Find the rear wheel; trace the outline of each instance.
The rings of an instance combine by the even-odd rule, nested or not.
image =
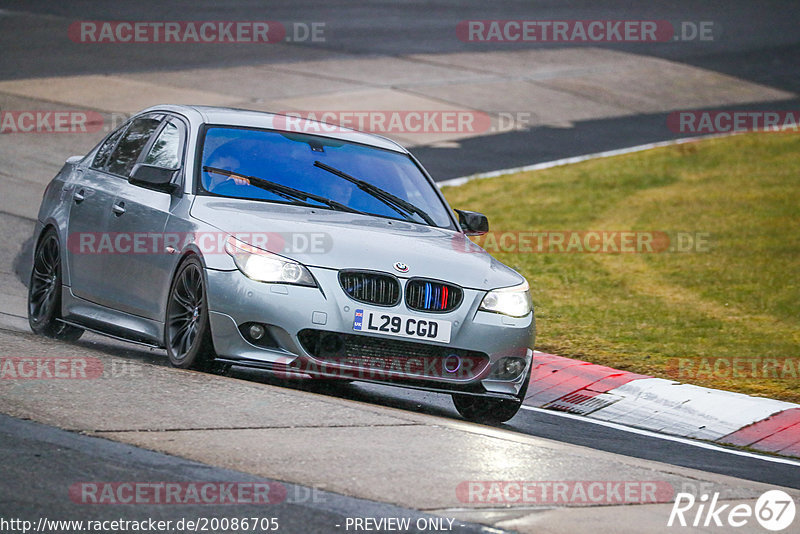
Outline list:
[[[533,363],[530,363],[525,382],[517,395],[517,399],[499,399],[467,395],[453,394],[452,398],[457,411],[466,419],[475,422],[489,424],[496,424],[506,422],[515,416],[522,406],[530,381]]]
[[[165,343],[170,363],[175,367],[207,370],[215,357],[211,336],[202,263],[192,255],[180,265],[171,285],[167,307],[165,330]]]
[[[43,235],[35,249],[33,265],[30,281],[28,285],[28,316],[29,324],[33,332],[48,337],[68,341],[74,341],[80,338],[85,330],[60,322],[61,312],[62,272],[59,242],[55,230],[49,228]]]

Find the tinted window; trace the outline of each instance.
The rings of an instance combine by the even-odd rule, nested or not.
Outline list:
[[[452,224],[447,210],[432,186],[419,168],[408,155],[340,140],[305,134],[235,128],[213,127],[207,130],[203,145],[202,166],[258,178],[338,202],[352,209],[376,216],[427,223],[426,218],[419,213],[400,209],[380,197],[380,192],[372,191],[316,166],[315,161],[334,168],[419,208],[437,226],[447,227]],[[310,199],[295,199],[270,189],[267,184],[226,176],[225,172],[204,171],[201,175],[201,182],[204,189],[212,194],[273,202],[291,202],[325,206],[320,202]]]
[[[127,129],[127,124],[121,127],[106,139],[105,141],[98,150],[92,162],[92,167],[102,169],[106,164],[109,156],[117,141]]]
[[[181,138],[179,128],[174,124],[170,122],[163,129],[156,139],[145,159],[143,163],[161,167],[173,169],[180,167],[180,151],[181,147],[180,138]]]
[[[107,167],[108,171],[112,173],[121,175],[128,176],[140,154],[152,134],[160,123],[160,118],[145,117],[134,120],[120,141],[111,155]]]

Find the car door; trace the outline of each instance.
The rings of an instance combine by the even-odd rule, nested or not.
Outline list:
[[[76,184],[70,217],[69,234],[72,263],[70,267],[73,278],[73,294],[104,306],[115,307],[114,293],[118,290],[119,280],[109,269],[109,259],[120,255],[120,243],[109,226],[113,219],[114,202],[126,181],[126,177],[140,156],[151,136],[161,124],[165,114],[148,114],[134,118],[114,135],[113,145],[101,147],[86,173],[82,184]],[[76,210],[76,205],[82,206]]]
[[[111,206],[117,179],[107,174],[104,170],[114,149],[131,124],[127,122],[105,139],[86,168],[77,168],[75,177],[63,188],[63,193],[70,203],[67,231],[67,265],[72,294],[95,303],[101,303],[103,296],[108,290],[104,276],[104,269],[102,259],[102,227],[107,212]]]
[[[107,227],[110,234],[118,237],[120,253],[105,257],[105,268],[108,276],[113,276],[117,281],[114,291],[109,294],[110,305],[116,309],[150,319],[162,320],[171,275],[179,257],[168,252],[167,245],[174,240],[166,239],[165,228],[170,214],[175,204],[181,200],[179,195],[125,181],[121,182],[114,196]],[[186,125],[176,117],[167,117],[153,134],[141,153],[137,163],[178,170],[175,177],[179,180],[185,151]],[[126,167],[128,179],[135,166]]]

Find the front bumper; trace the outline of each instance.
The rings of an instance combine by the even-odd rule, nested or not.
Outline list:
[[[207,270],[209,312],[214,346],[217,354],[223,362],[261,368],[286,377],[305,377],[310,376],[359,380],[430,390],[502,397],[514,396],[521,390],[531,364],[535,325],[533,313],[521,319],[477,310],[485,292],[465,289],[462,303],[457,310],[446,313],[428,313],[409,310],[402,301],[396,306],[378,309],[391,313],[416,316],[420,319],[450,321],[452,329],[450,343],[424,342],[386,335],[353,331],[355,309],[377,308],[354,301],[340,288],[336,270],[310,268],[320,287],[311,287],[255,282],[238,271]],[[525,369],[513,379],[499,379],[491,374],[499,360],[508,356],[525,359]],[[257,343],[246,338],[241,327],[250,323],[265,324],[268,335]],[[328,336],[346,341],[346,348],[338,352],[321,349],[318,340]],[[453,372],[452,356],[457,356],[462,364]]]

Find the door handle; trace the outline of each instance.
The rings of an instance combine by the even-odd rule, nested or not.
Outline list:
[[[113,205],[112,210],[116,216],[119,216],[125,213],[125,203],[123,202],[118,202]]]
[[[76,203],[77,204],[81,203],[85,198],[85,191],[82,187],[81,189],[77,191],[73,194],[73,198]]]

